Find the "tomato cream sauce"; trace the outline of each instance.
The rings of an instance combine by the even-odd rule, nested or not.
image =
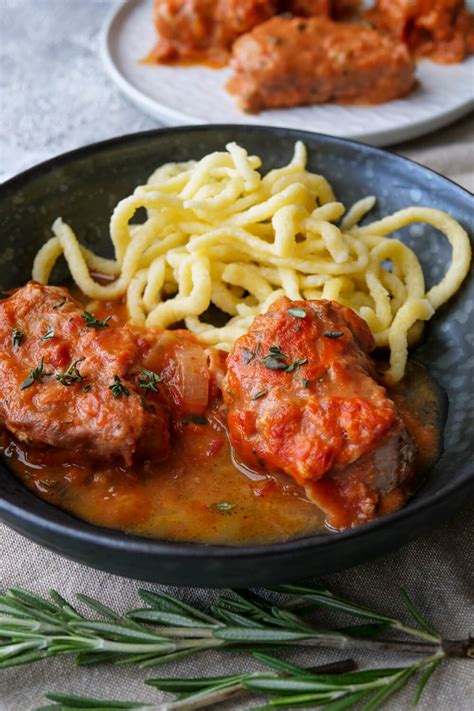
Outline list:
[[[83,455],[52,447],[37,447],[19,442],[4,429],[0,435],[0,452],[12,472],[32,491],[43,499],[95,525],[119,529],[137,535],[170,540],[232,545],[259,544],[284,541],[326,531],[324,513],[306,500],[303,491],[289,479],[254,473],[234,464],[226,432],[221,403],[216,401],[206,414],[207,424],[187,421],[175,434],[171,456],[161,465],[146,460],[129,468],[92,461]],[[435,462],[441,450],[441,436],[438,388],[424,368],[413,362],[404,381],[391,393],[418,447],[418,481]]]

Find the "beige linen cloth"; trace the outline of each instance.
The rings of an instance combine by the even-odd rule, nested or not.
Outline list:
[[[389,613],[402,613],[399,592],[401,585],[407,589],[415,602],[428,618],[446,637],[459,638],[474,632],[474,562],[473,557],[474,509],[472,505],[447,523],[396,552],[369,563],[326,578],[325,583],[339,593]],[[215,675],[255,669],[257,665],[244,655],[208,653],[173,664],[145,671],[129,666],[76,668],[70,658],[58,658],[0,672],[0,711],[28,711],[42,704],[43,694],[50,690],[95,696],[103,698],[158,702],[163,696],[143,684],[143,680],[155,676],[192,676]],[[137,588],[155,589],[159,586],[118,577],[79,565],[41,548],[4,526],[0,526],[0,586],[5,589],[11,586],[22,586],[43,594],[53,587],[71,601],[76,592],[86,593],[119,610],[137,606]],[[466,187],[474,188],[474,149],[472,120],[468,118],[443,130],[395,149],[401,153],[439,171]],[[472,711],[474,707],[474,662],[453,660],[446,663],[432,678],[419,706],[420,711]],[[320,650],[292,657],[307,665],[342,658],[338,652]],[[203,589],[177,591],[170,588],[171,593],[178,593],[186,600],[204,605],[213,599],[215,592]],[[356,659],[363,665],[394,665],[407,659],[357,654]],[[402,692],[387,708],[400,710],[410,708],[411,699],[407,692]],[[226,709],[247,709],[248,704],[236,701]],[[253,698],[253,706],[258,705],[260,699]],[[204,578],[199,586],[206,587]]]

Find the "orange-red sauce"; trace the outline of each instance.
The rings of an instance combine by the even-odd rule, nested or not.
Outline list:
[[[306,500],[301,489],[291,480],[245,472],[233,464],[219,402],[207,414],[209,424],[202,425],[189,422],[176,434],[171,457],[161,465],[148,462],[138,463],[129,469],[99,462],[93,463],[83,455],[49,447],[38,447],[18,442],[5,430],[0,431],[0,451],[13,473],[31,490],[43,499],[93,524],[120,529],[135,534],[162,539],[234,545],[268,543],[306,536],[326,530],[323,513]],[[417,443],[418,449],[417,469],[420,476],[437,460],[441,445],[438,389],[425,369],[412,362],[405,379],[391,394]]]

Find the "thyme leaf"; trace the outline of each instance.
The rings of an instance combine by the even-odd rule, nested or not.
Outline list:
[[[288,356],[282,353],[281,348],[279,345],[274,345],[269,348],[269,353],[273,354],[275,357],[279,357],[283,359],[287,359],[289,357]]]
[[[252,396],[252,400],[257,400],[263,397],[268,394],[268,391],[264,389],[259,391],[254,395]]]
[[[301,308],[290,308],[286,311],[295,318],[301,318],[299,319],[305,318],[307,314],[305,310]]]
[[[21,344],[24,338],[24,334],[22,331],[12,327],[11,331],[12,347],[14,348],[18,348]]]
[[[213,503],[213,508],[217,509],[218,511],[225,512],[230,511],[236,508],[236,504],[231,503],[226,501],[222,501],[214,504]]]
[[[51,328],[46,331],[46,332],[41,338],[41,340],[48,340],[53,338],[55,334],[55,333],[54,329]]]
[[[305,358],[299,358],[301,359],[297,359],[286,368],[286,372],[289,373],[293,372],[295,370],[299,367],[307,363],[309,359]]]
[[[111,390],[114,398],[117,398],[123,395],[127,397],[130,395],[129,391],[122,382],[120,377],[115,373],[112,384],[108,386],[108,389]]]
[[[265,356],[262,360],[266,368],[272,370],[286,370],[287,366],[284,362],[270,355],[269,356]]]
[[[269,348],[269,353],[262,358],[262,361],[265,367],[271,370],[284,370],[287,368],[287,364],[282,361],[288,360],[288,356],[282,353],[281,349],[279,345],[274,345]]]
[[[81,374],[78,369],[77,364],[85,360],[85,356],[73,361],[66,371],[55,376],[57,381],[61,383],[64,386],[68,387],[74,384],[74,383],[83,381],[85,378]]]
[[[323,335],[328,338],[333,339],[337,339],[343,336],[344,334],[343,332],[337,331],[325,331]]]
[[[163,376],[156,373],[150,370],[141,367],[142,378],[139,378],[139,385],[143,390],[148,391],[159,392],[158,384],[163,381]]]
[[[38,366],[31,370],[29,375],[23,382],[20,387],[20,390],[23,390],[31,386],[36,382],[41,383],[43,378],[51,374],[44,371],[44,361],[42,357]]]
[[[93,314],[85,310],[81,315],[85,322],[86,327],[90,328],[99,329],[103,329],[108,328],[111,316],[107,316],[104,320],[100,320],[96,318]]]

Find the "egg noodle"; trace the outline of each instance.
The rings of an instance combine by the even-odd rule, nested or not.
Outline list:
[[[422,324],[456,292],[469,270],[471,251],[468,236],[462,227],[446,213],[431,208],[409,207],[363,227],[358,224],[375,203],[375,197],[366,197],[355,204],[347,213],[324,177],[306,171],[307,153],[303,143],[297,142],[291,162],[262,176],[258,170],[263,162],[234,143],[227,144],[227,151],[208,154],[198,162],[170,163],[158,168],[144,185],[137,187],[132,195],[119,202],[111,217],[110,232],[115,251],[115,260],[103,259],[82,246],[71,228],[59,218],[53,223],[53,236],[39,251],[34,262],[33,279],[46,285],[57,258],[63,254],[76,284],[91,300],[126,299],[130,323],[142,326],[165,328],[182,320],[204,343],[229,351],[237,338],[248,330],[254,318],[282,294],[292,299],[333,299],[355,310],[369,325],[377,345],[390,348],[390,367],[386,377],[389,382],[397,382],[404,374],[408,348],[421,336]],[[452,259],[442,280],[426,292],[422,268],[415,253],[399,240],[386,236],[414,222],[424,222],[441,231],[452,245]],[[220,329],[200,318],[212,303],[230,318]],[[130,224],[137,209],[146,208],[148,218],[141,224]],[[114,280],[105,284],[92,279],[91,272],[109,276]]]

